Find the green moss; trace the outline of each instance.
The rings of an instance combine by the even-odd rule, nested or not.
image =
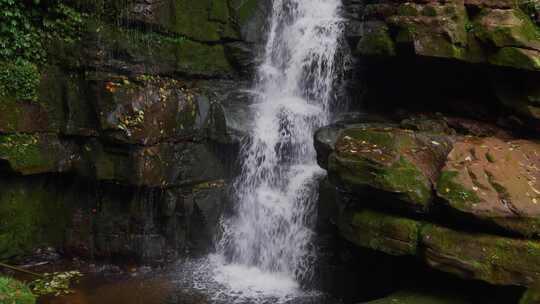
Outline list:
[[[362,38],[359,42],[357,46],[357,50],[360,54],[365,55],[395,56],[396,52],[394,42],[391,37],[386,26],[379,26],[371,29],[367,30]]]
[[[67,222],[68,207],[63,204],[62,195],[58,195],[57,190],[41,177],[14,178],[9,181],[0,181],[0,260],[24,254],[39,246],[48,245],[54,246],[62,243]]]
[[[232,71],[232,68],[225,55],[225,51],[223,45],[206,45],[191,41],[187,41],[178,46],[178,59],[177,63],[180,70],[186,70],[192,73],[198,73],[202,74],[213,73],[227,73]]]
[[[472,203],[476,203],[480,202],[479,197],[472,191],[466,188],[460,184],[455,180],[459,173],[455,171],[443,171],[440,176],[437,185],[437,191],[438,195],[450,202],[450,204],[455,204],[459,207],[463,208],[467,205]]]
[[[238,21],[240,25],[242,25],[246,23],[254,14],[256,10],[258,4],[258,0],[244,0],[240,1],[235,1],[238,2],[236,8],[235,8]]]
[[[233,70],[226,57],[223,45],[219,44],[207,44],[194,41],[185,36],[168,36],[155,33],[146,33],[134,30],[126,30],[99,23],[88,24],[89,29],[99,36],[106,49],[112,50],[114,53],[123,54],[127,54],[139,61],[143,61],[149,64],[153,64],[163,69],[176,71],[177,73],[189,74],[214,75],[224,73],[229,73]]]
[[[387,192],[398,194],[401,200],[411,203],[417,208],[425,209],[432,198],[430,181],[417,166],[410,161],[405,155],[415,148],[419,148],[411,132],[398,129],[379,129],[352,128],[344,130],[336,145],[336,155],[330,156],[329,169],[332,173],[336,173],[353,191],[364,191],[367,186]]]
[[[540,244],[534,241],[515,239],[483,234],[473,234],[451,230],[433,225],[424,225],[420,232],[424,244],[430,251],[431,258],[441,257],[445,260],[451,260],[455,262],[440,266],[446,271],[470,278],[480,279],[495,284],[515,284],[524,276],[531,276],[531,280],[538,279],[540,256]],[[430,263],[439,267],[436,259]],[[465,274],[461,265],[467,265]]]
[[[170,18],[173,24],[171,26],[174,30],[176,32],[200,41],[217,41],[221,39],[220,33],[223,31],[221,23],[209,21],[209,12],[211,9],[210,5],[212,5],[210,1],[197,1],[181,0],[179,1],[174,1],[174,18]]]
[[[47,165],[48,161],[43,155],[40,149],[37,136],[24,134],[13,134],[11,135],[0,135],[0,158],[8,161],[13,170],[24,173],[31,173],[39,170],[45,165]]]
[[[348,232],[347,228],[343,229],[348,239],[357,245],[379,251],[394,255],[416,255],[420,223],[414,220],[399,217],[366,210],[353,213],[350,224],[346,223],[344,224],[352,228]]]
[[[489,42],[498,47],[518,47],[529,48],[540,47],[540,30],[524,13],[517,9],[504,11],[504,13],[500,12],[496,13],[492,10],[485,9],[481,13],[474,25],[476,30],[475,32],[476,36],[484,41]],[[511,25],[498,25],[491,20],[492,19],[497,20],[503,18],[503,17],[510,20]],[[488,23],[488,28],[483,24]]]
[[[0,303],[11,304],[34,304],[36,301],[36,297],[32,294],[30,290],[25,284],[18,281],[14,279],[6,277],[0,277]]]
[[[540,52],[518,48],[512,47],[504,47],[499,50],[493,55],[488,58],[488,59],[491,64],[510,67],[521,69],[531,70],[535,71],[540,70]]]
[[[401,16],[418,16],[421,14],[420,13],[417,7],[413,4],[409,3],[404,3],[406,4],[401,4],[398,8],[397,14]]]
[[[212,0],[211,2],[210,17],[209,21],[215,21],[220,22],[224,24],[226,24],[230,18],[229,11],[228,1],[226,0]]]
[[[380,184],[382,189],[385,189],[389,191],[402,193],[406,200],[411,202],[418,203],[422,205],[427,205],[431,199],[431,190],[429,181],[418,168],[404,158],[404,157],[400,157],[399,161],[393,164],[391,167],[383,169],[375,178],[376,182]]]
[[[436,17],[437,15],[437,11],[433,6],[429,5],[425,5],[421,12],[423,16]]]

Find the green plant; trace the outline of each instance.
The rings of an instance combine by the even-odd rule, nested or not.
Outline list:
[[[69,271],[67,272],[63,272],[45,273],[44,278],[33,281],[30,285],[33,292],[37,295],[45,295],[52,294],[56,296],[62,295],[69,294],[73,292],[70,288],[72,282],[77,281],[83,275],[78,271]]]
[[[30,290],[25,284],[11,278],[5,277],[0,277],[0,303],[13,304],[34,304],[36,301],[36,297],[32,294]]]
[[[8,96],[13,97],[17,100],[24,100],[37,101],[37,95],[40,79],[40,75],[36,65],[28,61],[20,59],[12,63],[8,62],[0,62],[0,97],[4,97]]]
[[[470,32],[474,31],[474,25],[470,22],[466,22],[465,26],[465,30],[468,32]]]
[[[79,38],[84,15],[72,7],[65,4],[60,0],[0,0],[0,97],[9,95],[19,100],[37,100],[37,86],[39,82],[39,67],[47,62],[47,46],[50,41],[61,41],[67,44],[75,43]]]
[[[0,59],[9,60],[22,59],[36,63],[43,63],[46,59],[46,51],[44,46],[48,39],[60,39],[68,43],[76,41],[83,21],[83,15],[73,8],[62,3],[64,1],[54,0],[45,1],[39,0],[26,1],[14,0],[0,0]]]

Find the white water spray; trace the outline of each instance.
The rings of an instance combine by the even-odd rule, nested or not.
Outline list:
[[[273,274],[285,282],[298,285],[297,280],[309,279],[314,256],[311,249],[312,235],[312,223],[314,219],[314,204],[317,198],[317,178],[325,173],[317,166],[313,142],[313,135],[316,129],[328,123],[330,105],[334,99],[334,88],[339,74],[337,70],[336,55],[342,30],[342,21],[339,16],[340,0],[274,0],[264,61],[258,70],[254,108],[254,122],[249,141],[243,146],[241,154],[243,161],[241,173],[233,186],[236,200],[236,215],[223,223],[224,234],[220,244],[220,251],[232,263],[226,268],[239,273],[238,267],[245,267],[245,273]],[[222,270],[219,277],[235,277],[224,275]]]

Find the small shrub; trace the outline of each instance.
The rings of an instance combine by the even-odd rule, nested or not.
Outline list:
[[[37,101],[37,93],[40,81],[40,75],[37,66],[25,60],[18,60],[13,63],[5,62],[0,64],[0,97],[8,96],[13,97],[17,100],[24,100]]]
[[[0,303],[5,304],[34,304],[36,301],[36,297],[32,294],[30,290],[25,284],[11,278],[4,277],[0,277]]]

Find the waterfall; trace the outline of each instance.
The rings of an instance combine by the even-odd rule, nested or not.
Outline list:
[[[336,62],[339,42],[342,32],[342,21],[339,16],[340,0],[274,0],[263,62],[258,68],[252,109],[254,122],[249,138],[243,146],[241,153],[242,165],[240,174],[233,185],[235,204],[235,215],[224,221],[220,250],[230,264],[256,268],[263,273],[274,273],[298,282],[309,278],[314,255],[312,248],[312,226],[315,216],[315,202],[317,198],[317,178],[325,173],[318,167],[313,146],[313,135],[316,129],[328,123],[330,113],[329,109],[335,98],[335,86],[340,71]]]

